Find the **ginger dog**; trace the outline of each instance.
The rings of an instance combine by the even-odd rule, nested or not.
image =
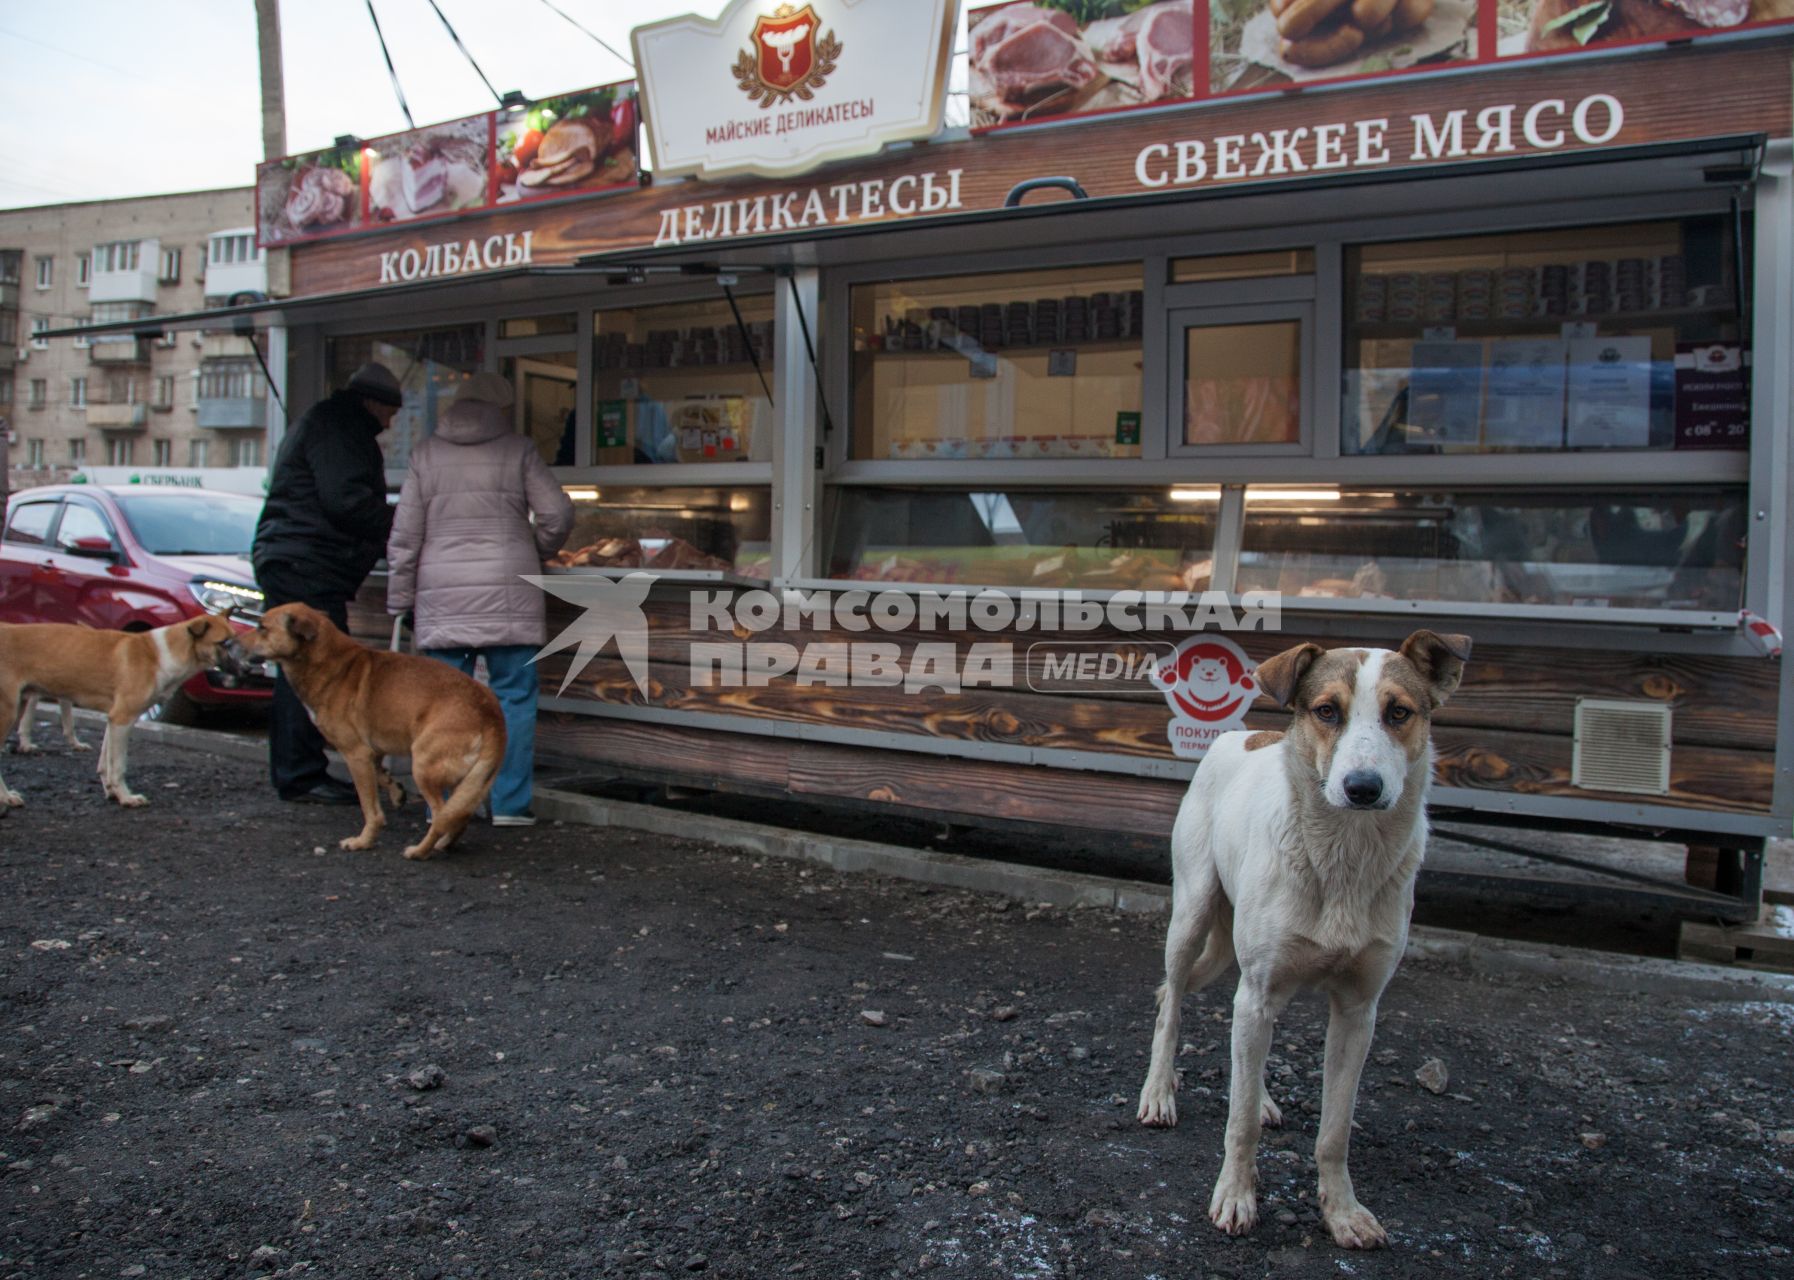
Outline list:
[[[397,808],[405,794],[381,762],[387,755],[410,755],[417,787],[430,807],[432,823],[420,842],[403,850],[406,858],[424,859],[454,843],[489,792],[505,751],[506,737],[500,705],[491,690],[444,663],[429,658],[367,649],[347,636],[322,613],[300,603],[268,610],[255,630],[237,641],[251,655],[277,662],[324,737],[346,760],[360,800],[365,824],[360,833],[339,842],[344,850],[370,849],[385,825],[380,792]]]
[[[167,697],[189,678],[228,659],[227,645],[235,630],[224,614],[213,614],[145,632],[110,631],[65,624],[0,624],[0,742],[4,741],[20,717],[21,703],[39,696],[61,700],[65,735],[81,750],[72,730],[70,704],[107,713],[108,724],[98,758],[98,770],[107,796],[127,808],[144,806],[147,798],[131,791],[126,781],[127,739],[132,724],[147,710]],[[24,800],[0,781],[0,805],[21,806]],[[33,749],[29,727],[21,724],[20,751],[26,753]]]

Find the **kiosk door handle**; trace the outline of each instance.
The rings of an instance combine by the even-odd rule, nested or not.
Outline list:
[[[1018,207],[1026,196],[1034,191],[1044,189],[1056,189],[1068,192],[1075,199],[1081,200],[1090,198],[1075,178],[1067,176],[1048,176],[1025,180],[1015,185],[1006,196],[1003,203],[1004,208]]]

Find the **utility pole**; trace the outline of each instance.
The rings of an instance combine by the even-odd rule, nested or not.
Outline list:
[[[282,40],[280,31],[279,0],[255,0],[262,107],[263,160],[272,161],[287,154]],[[266,365],[271,375],[266,401],[265,465],[270,466],[286,427],[283,401],[288,390],[289,355],[286,328],[278,319],[268,328]],[[289,250],[269,249],[264,252],[269,296],[284,296],[290,289]],[[252,343],[258,340],[251,334],[248,340]]]

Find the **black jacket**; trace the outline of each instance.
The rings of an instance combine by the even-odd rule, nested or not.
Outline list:
[[[387,503],[383,456],[376,440],[381,427],[358,395],[339,390],[312,408],[286,434],[277,453],[254,543],[253,560],[258,576],[271,565],[300,576],[318,594],[353,596],[384,552],[394,513]]]

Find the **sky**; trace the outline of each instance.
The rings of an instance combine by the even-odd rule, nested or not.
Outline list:
[[[0,208],[249,185],[261,155],[260,96],[253,0],[0,0]],[[405,128],[364,0],[285,0],[281,7],[289,154],[328,146],[339,133],[371,137]],[[517,89],[534,98],[630,78],[634,71],[538,0],[436,0],[498,92]],[[413,116],[420,126],[489,110],[495,101],[447,35],[428,0],[372,0]],[[553,4],[626,56],[631,27],[689,11],[715,17],[726,0],[553,0]]]

